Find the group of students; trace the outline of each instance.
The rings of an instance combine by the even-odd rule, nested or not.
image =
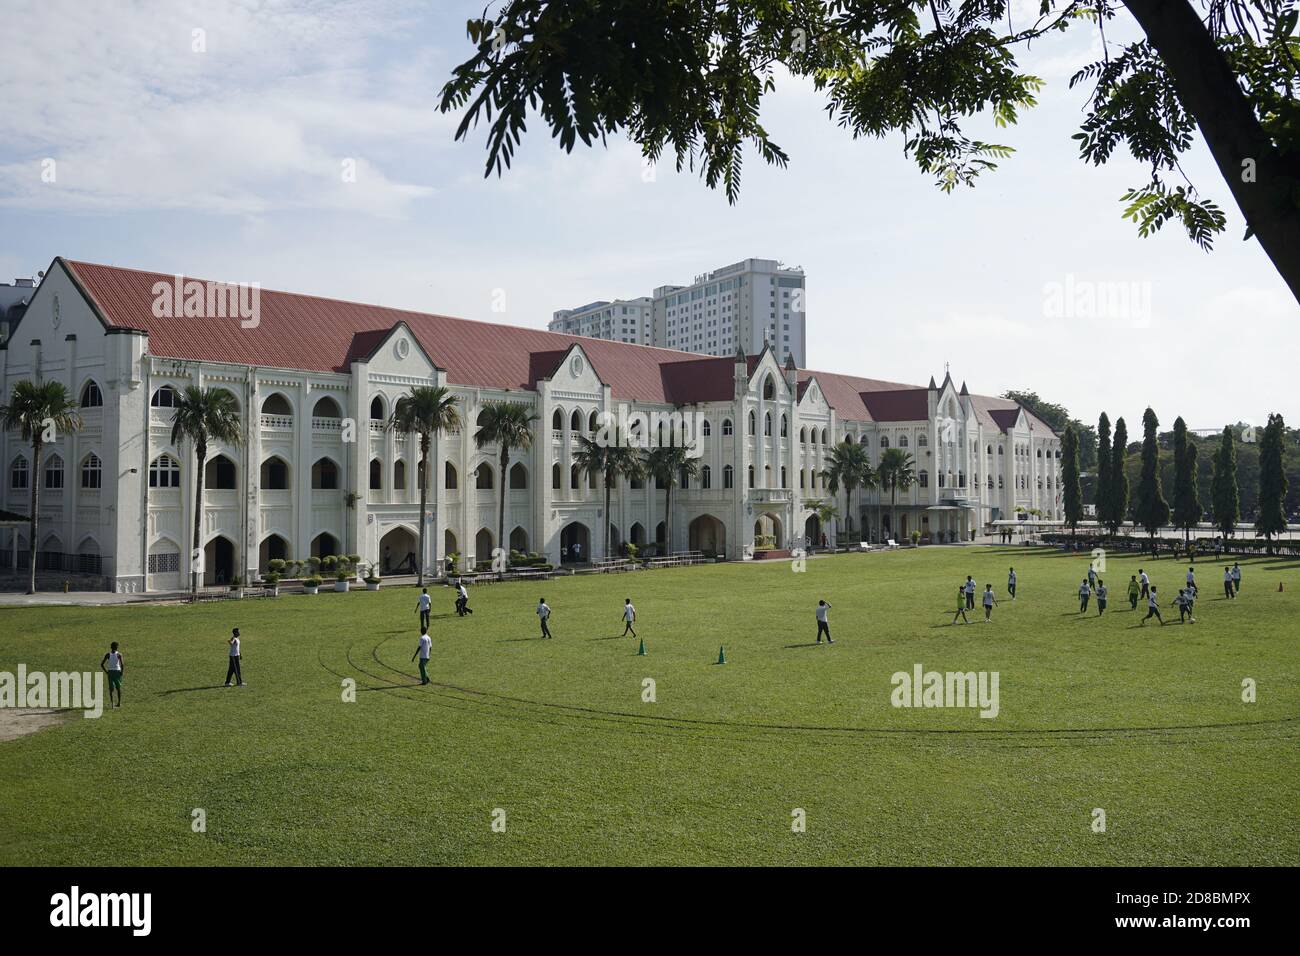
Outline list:
[[[959,585],[957,608],[951,623],[955,625],[959,617],[965,623],[971,623],[966,615],[966,610],[973,610],[975,605],[976,584],[972,576],[968,575],[966,581]],[[993,585],[987,582],[982,598],[985,623],[990,622],[993,608],[999,603],[993,591]],[[1007,585],[1010,597],[1014,601],[1016,590],[1016,573],[1013,566],[1009,571]]]
[[[1136,610],[1140,600],[1146,600],[1147,614],[1139,623],[1143,625],[1154,616],[1162,626],[1164,621],[1161,613],[1157,586],[1151,583],[1149,575],[1140,567],[1138,573],[1131,576],[1127,591],[1131,609]],[[1086,613],[1090,597],[1095,596],[1099,616],[1106,610],[1108,590],[1102,579],[1098,576],[1094,567],[1090,564],[1087,577],[1081,583],[1078,590],[1080,602],[1079,613]],[[1193,611],[1199,592],[1195,576],[1195,566],[1189,566],[1185,578],[1185,586],[1179,589],[1177,597],[1169,604],[1179,609],[1180,623],[1196,623]],[[1225,566],[1223,580],[1226,598],[1235,598],[1240,589],[1241,569],[1235,562],[1231,567]]]

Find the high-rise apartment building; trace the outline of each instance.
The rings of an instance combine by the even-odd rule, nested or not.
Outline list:
[[[598,301],[576,308],[555,311],[549,327],[550,331],[636,344],[653,345],[653,303],[649,296],[630,300]]]

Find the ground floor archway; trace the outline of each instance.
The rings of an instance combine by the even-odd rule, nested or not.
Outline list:
[[[475,537],[475,563],[491,562],[494,548],[494,536],[490,529],[484,527],[479,530]]]
[[[816,514],[812,514],[805,520],[804,531],[805,542],[808,547],[816,547],[821,545],[821,535],[822,531],[820,517]]]
[[[758,516],[754,523],[754,546],[756,550],[768,550],[784,548],[782,525],[780,517],[770,512],[764,512]]]
[[[335,556],[339,553],[338,539],[328,532],[323,532],[313,539],[310,549],[311,555],[320,558]]]
[[[715,516],[706,514],[699,516],[690,522],[688,529],[688,550],[702,552],[709,556],[726,556],[726,531],[725,524]]]
[[[580,522],[572,522],[562,529],[560,538],[561,550],[561,562],[568,564],[584,562],[590,560],[591,553],[590,544],[590,533],[588,528]]]
[[[269,569],[271,560],[286,560],[289,556],[287,540],[278,534],[269,534],[261,543],[259,550],[259,570],[265,574]]]
[[[380,575],[404,573],[415,573],[418,562],[418,536],[406,527],[398,526],[392,528],[383,535],[379,544]]]
[[[207,586],[216,586],[229,584],[235,575],[235,550],[233,542],[223,536],[219,536],[208,542],[204,549],[204,568],[203,583]]]
[[[529,540],[527,531],[521,526],[516,526],[511,532],[509,538],[509,546],[510,550],[526,554],[528,551]]]

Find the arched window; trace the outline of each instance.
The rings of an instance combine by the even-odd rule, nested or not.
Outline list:
[[[488,463],[482,462],[476,471],[476,489],[481,490],[488,490],[494,488],[494,475],[491,467]]]
[[[405,475],[406,469],[406,464],[404,460],[399,459],[394,463],[393,470],[393,488],[396,490],[405,490],[406,484],[406,479]]]
[[[338,481],[338,467],[330,458],[320,458],[312,465],[312,488],[318,490],[337,490],[339,486]]]
[[[700,476],[701,488],[705,490],[711,489],[711,467],[705,464],[701,469]]]
[[[1036,457],[1040,459],[1042,458],[1042,450],[1040,447],[1036,452]]]
[[[756,416],[755,412],[751,410],[748,415],[749,429],[748,434],[752,435],[756,434]]]
[[[444,462],[444,488],[447,490],[454,490],[458,489],[458,471],[451,461]]]
[[[554,410],[552,418],[552,430],[555,432],[562,432],[564,419],[562,411],[558,408]]]
[[[552,468],[552,490],[560,490],[562,487],[562,467],[557,461]]]
[[[312,418],[333,419],[340,419],[342,415],[340,407],[337,401],[331,397],[325,396],[316,402],[312,414]]]
[[[382,490],[382,464],[379,458],[373,458],[369,463],[369,490]]]
[[[583,419],[579,410],[575,409],[570,418],[570,428],[573,433],[581,433],[583,429]]]
[[[599,429],[599,413],[594,409],[591,413],[589,420],[589,431],[594,435]]]
[[[84,408],[93,407],[103,407],[103,401],[102,393],[98,384],[93,379],[87,381],[83,387],[80,398],[80,406]]]
[[[823,428],[820,435],[820,443],[824,445],[828,444],[828,433],[827,429]]]
[[[987,476],[987,486],[988,490],[993,490],[994,486],[994,480],[991,474]]]
[[[918,484],[920,488],[929,488],[929,476],[928,471],[924,470],[918,471]]]
[[[724,418],[722,425],[722,433],[724,437],[733,435],[733,427],[732,420],[728,418]]]
[[[918,436],[917,443],[918,447],[928,447],[928,438],[925,434]]]
[[[783,465],[780,470],[780,487],[783,489],[787,488],[787,468]]]
[[[725,465],[723,471],[723,485],[724,489],[732,489],[734,486],[734,469],[732,465]]]
[[[689,476],[684,469],[679,472],[678,481],[679,487],[683,490],[689,489]]]
[[[772,418],[770,413],[765,413],[764,436],[772,436]]]
[[[882,435],[880,439],[880,449],[887,449],[891,446],[887,435]]]
[[[938,471],[938,487],[943,488],[946,486],[945,481],[945,473],[942,471]]]
[[[570,468],[570,490],[576,490],[580,489],[580,469],[575,465]]]
[[[762,393],[764,399],[769,400],[774,399],[775,393],[775,388],[773,376],[769,374],[764,381]]]
[[[780,421],[780,437],[788,437],[788,427],[787,416],[783,414]]]
[[[998,446],[997,451],[998,456],[1003,456],[1004,452],[1004,450],[1002,446]]]
[[[966,480],[964,472],[959,470],[958,475],[958,487],[962,488],[966,487]]]
[[[178,398],[178,394],[175,388],[169,385],[164,385],[157,389],[153,394],[150,401],[151,407],[169,408],[175,406]]]
[[[102,463],[99,457],[92,452],[83,460],[81,468],[81,488],[86,489],[99,490],[102,486]]]
[[[384,405],[382,398],[379,396],[375,396],[370,405],[370,412],[369,416],[371,420],[382,420],[385,418]]]
[[[51,490],[61,490],[63,486],[63,459],[57,454],[51,456],[45,465],[44,488]]]
[[[27,459],[20,454],[14,461],[11,467],[10,480],[10,485],[13,490],[25,490],[29,488],[29,464]]]
[[[868,445],[869,438],[868,434],[863,433],[860,438],[859,444],[864,447]]]
[[[909,440],[907,435],[902,435],[899,439],[898,447],[903,448],[909,447]]]
[[[163,454],[154,459],[150,464],[149,483],[150,488],[180,488],[180,466],[176,459],[169,455]]]
[[[277,456],[272,456],[263,462],[260,469],[260,479],[259,483],[262,490],[287,490],[289,486],[288,477],[288,467],[286,462]]]
[[[997,479],[997,486],[998,490],[1002,490],[1004,487],[1004,482],[1003,478],[1000,474]]]
[[[711,437],[711,422],[706,418],[702,423],[702,437]]]
[[[509,488],[513,490],[527,489],[527,471],[525,467],[522,463],[516,463],[511,469],[509,475]]]
[[[801,427],[800,434],[800,444],[807,444],[807,431],[806,427]]]
[[[748,467],[748,487],[752,489],[755,487],[755,470],[753,464]]]
[[[237,486],[237,476],[236,467],[233,461],[224,455],[218,455],[208,461],[205,466],[204,481],[205,489],[218,490],[234,490]]]
[[[282,394],[277,392],[270,395],[263,401],[260,414],[284,417],[292,416],[292,407],[286,397]]]

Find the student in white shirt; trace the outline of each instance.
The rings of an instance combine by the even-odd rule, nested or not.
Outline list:
[[[1144,626],[1146,622],[1153,616],[1157,618],[1162,626],[1164,622],[1159,610],[1158,601],[1156,593],[1157,588],[1153,586],[1149,588],[1148,596],[1148,612],[1146,616],[1140,623]]]
[[[1016,595],[1017,576],[1013,567],[1009,569],[1007,585],[1010,597],[1014,602]]]
[[[124,665],[122,655],[118,649],[118,642],[112,642],[110,648],[101,661],[101,669],[106,672],[108,681],[109,700],[112,704],[114,689],[117,693],[117,699],[114,706],[120,708],[121,704],[121,688]]]
[[[1241,570],[1238,563],[1234,562],[1231,573],[1234,587],[1234,597],[1236,592],[1239,592],[1241,584]]]
[[[1224,569],[1223,584],[1225,595],[1228,599],[1235,598],[1235,588],[1231,570],[1226,565]]]
[[[829,630],[828,617],[828,611],[832,606],[824,600],[820,600],[816,609],[817,631],[817,643],[821,645],[823,632],[829,645],[834,643]]]
[[[1141,590],[1140,596],[1143,598],[1149,597],[1150,583],[1149,577],[1143,568],[1139,568],[1139,579]]]
[[[224,686],[231,687],[231,678],[234,677],[238,686],[244,686],[241,670],[241,648],[240,631],[237,627],[232,629],[232,635],[228,642],[229,646],[229,658],[228,671]]]
[[[551,609],[546,603],[544,597],[540,597],[536,612],[539,618],[542,638],[549,639],[553,637],[548,626],[548,621],[551,614]]]
[[[417,600],[417,611],[420,616],[420,627],[426,631],[430,623],[431,599],[428,593],[427,588],[423,588]]]
[[[413,662],[419,656],[419,668],[422,685],[427,685],[430,681],[427,670],[431,649],[431,639],[427,632],[427,628],[422,626],[417,648],[412,657]]]
[[[991,613],[994,606],[997,602],[993,590],[992,584],[987,582],[982,601],[985,614],[985,622],[991,621]]]
[[[472,609],[468,607],[468,593],[463,580],[459,580],[457,587],[458,596],[456,603],[456,609],[459,616],[474,613]]]
[[[630,598],[625,598],[625,605],[623,611],[623,619],[625,623],[625,629],[622,636],[628,636],[629,632],[634,638],[637,636],[632,624],[636,621],[636,612]]]
[[[1103,614],[1107,607],[1108,589],[1103,580],[1099,578],[1098,579],[1095,591],[1099,616]]]
[[[1092,589],[1090,583],[1087,579],[1083,579],[1078,590],[1078,594],[1080,601],[1079,613],[1086,612]]]
[[[976,586],[972,577],[968,575],[966,582],[964,584],[964,590],[966,597],[966,609],[974,609],[974,601]]]

